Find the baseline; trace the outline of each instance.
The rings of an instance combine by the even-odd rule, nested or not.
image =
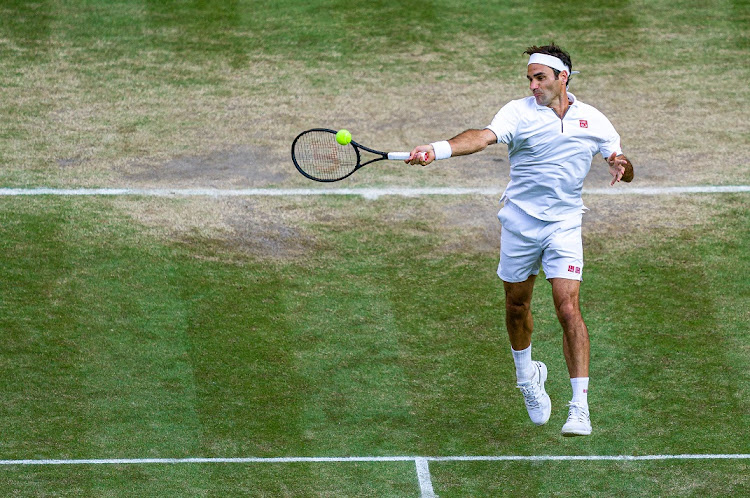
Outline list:
[[[297,196],[348,195],[359,196],[369,199],[376,199],[383,196],[393,196],[414,197],[430,195],[479,195],[498,196],[502,194],[504,188],[442,187],[425,187],[417,188],[395,187],[381,188],[295,188],[291,189],[275,188],[226,189],[204,188],[30,188],[0,188],[0,196],[137,196],[160,197],[237,197],[260,196]],[[594,195],[661,195],[739,193],[750,192],[750,185],[737,185],[733,186],[699,186],[596,188],[583,189],[583,194]]]
[[[630,461],[719,459],[724,460],[750,459],[750,454],[658,454],[656,455],[508,455],[486,456],[361,456],[339,457],[236,457],[232,458],[216,457],[159,458],[43,459],[10,459],[0,460],[0,466],[63,465],[116,465],[149,464],[184,464],[207,463],[314,463],[337,462],[400,462],[411,461],[424,466],[424,462],[495,461],[528,461],[532,462],[555,461]]]

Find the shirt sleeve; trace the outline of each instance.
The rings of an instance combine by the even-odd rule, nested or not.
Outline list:
[[[519,123],[521,114],[515,101],[511,101],[501,108],[497,113],[490,124],[485,128],[492,131],[497,137],[499,143],[509,144],[514,136]]]
[[[603,121],[602,128],[603,134],[602,134],[599,146],[599,151],[606,160],[613,152],[617,155],[622,155],[621,140],[620,136],[616,131],[614,127],[608,119],[603,115],[600,116]]]

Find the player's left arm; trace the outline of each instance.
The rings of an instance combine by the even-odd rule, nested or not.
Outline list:
[[[620,135],[619,135],[610,121],[602,114],[595,110],[591,118],[596,122],[596,128],[600,134],[601,141],[600,146],[600,151],[608,164],[610,173],[613,178],[610,184],[612,186],[619,181],[630,182],[633,180],[634,174],[633,166],[629,159],[623,154]]]
[[[634,177],[634,171],[633,166],[629,159],[625,155],[614,152],[606,159],[609,166],[610,174],[614,177],[610,185],[614,185],[618,181],[631,182]]]

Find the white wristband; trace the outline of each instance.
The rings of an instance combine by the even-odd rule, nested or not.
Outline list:
[[[431,143],[434,149],[436,160],[440,160],[450,158],[452,155],[452,150],[450,145],[448,141],[438,141],[440,142]]]

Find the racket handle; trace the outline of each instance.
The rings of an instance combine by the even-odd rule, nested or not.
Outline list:
[[[410,157],[410,153],[408,152],[389,152],[386,157],[390,160],[406,160]]]

